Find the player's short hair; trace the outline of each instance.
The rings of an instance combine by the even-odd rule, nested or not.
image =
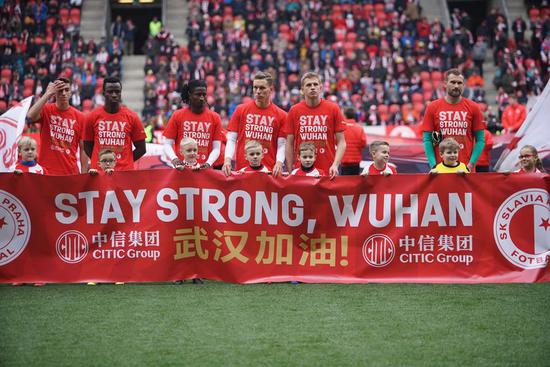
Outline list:
[[[62,82],[70,85],[71,83],[70,79],[66,77],[59,77],[55,79],[61,81],[62,81]]]
[[[463,79],[464,77],[462,73],[461,73],[459,69],[455,68],[451,68],[445,72],[445,81],[447,81],[450,75],[461,76]]]
[[[18,142],[17,145],[19,153],[21,153],[21,150],[25,147],[31,145],[37,146],[36,140],[31,137],[27,136],[22,136]]]
[[[181,97],[183,102],[189,104],[190,100],[190,96],[193,91],[198,88],[203,88],[207,89],[207,85],[205,81],[204,80],[192,79],[187,83],[183,85],[181,92]]]
[[[260,148],[263,152],[263,148],[262,146],[258,141],[254,140],[248,140],[245,144],[244,150],[247,151],[250,149]]]
[[[372,142],[371,142],[369,146],[369,151],[372,153],[376,152],[381,146],[388,146],[389,148],[389,143],[385,141],[377,140]]]
[[[354,119],[356,117],[355,113],[355,109],[352,107],[346,107],[344,110],[344,116],[348,119]]]
[[[253,81],[258,80],[266,80],[269,86],[271,87],[273,84],[273,77],[270,73],[266,72],[258,71],[260,72],[256,73],[253,79]]]
[[[107,77],[104,79],[103,88],[103,93],[105,90],[106,86],[108,83],[115,84],[117,83],[121,85],[122,88],[122,84],[119,78],[117,77],[109,76],[111,77]]]
[[[309,141],[304,141],[299,144],[298,150],[298,154],[300,154],[302,152],[308,151],[312,151],[315,155],[316,153],[316,147],[314,143]]]
[[[318,73],[314,72],[306,72],[301,78],[301,86],[303,87],[305,80],[310,79],[317,79],[321,84],[322,82],[321,76]]]
[[[198,145],[197,141],[193,138],[189,137],[184,137],[180,142],[180,149],[186,145],[191,144],[193,144]]]
[[[458,142],[453,138],[448,137],[450,138],[447,138],[443,139],[439,145],[439,151],[442,155],[446,150],[459,150],[460,146]]]

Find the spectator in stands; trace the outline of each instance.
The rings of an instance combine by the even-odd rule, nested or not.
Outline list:
[[[105,100],[105,105],[95,108],[87,117],[87,121],[84,136],[84,148],[86,152],[91,158],[91,164],[92,168],[97,169],[98,165],[98,151],[105,149],[110,149],[116,152],[117,158],[117,168],[120,170],[133,170],[133,162],[142,157],[146,153],[145,137],[145,133],[141,122],[138,116],[128,108],[121,104],[121,99],[122,85],[118,78],[109,77],[105,79],[103,86],[103,93]],[[135,147],[132,151],[132,145]]]
[[[512,95],[509,99],[509,103],[507,107],[505,107],[502,116],[502,124],[504,128],[507,132],[516,132],[520,128],[524,121],[526,117],[526,108],[522,104],[518,103],[516,96]]]
[[[75,108],[69,105],[71,83],[69,79],[61,77],[49,84],[45,92],[28,111],[27,116],[33,123],[41,123],[41,134],[40,157],[42,164],[49,174],[60,175],[69,175],[87,172],[88,158],[84,152],[82,140],[85,121],[82,113]],[[81,170],[77,164],[77,157],[80,153]],[[55,103],[46,103],[50,98],[55,96]]]
[[[355,110],[351,107],[346,107],[344,110],[345,121],[344,122],[345,127],[344,134],[346,145],[346,149],[342,160],[342,164],[340,170],[340,175],[357,175],[361,172],[360,168],[360,164],[362,160],[362,150],[367,144],[366,134],[362,126],[356,122],[355,117],[356,117]]]
[[[154,38],[160,31],[162,26],[162,22],[157,18],[159,17],[154,16],[152,20],[150,21],[149,26],[149,35]]]
[[[132,20],[131,19],[127,19],[126,23],[125,27],[126,25],[123,41],[124,39],[125,54],[128,55],[133,55],[134,53],[134,45],[136,32],[136,28]]]

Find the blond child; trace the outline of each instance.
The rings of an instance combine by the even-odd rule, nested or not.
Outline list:
[[[316,147],[314,142],[301,142],[298,148],[298,158],[302,166],[291,171],[290,175],[303,176],[316,177],[325,176],[325,172],[320,169],[315,167],[315,163],[317,155]]]
[[[180,143],[180,152],[184,159],[183,161],[177,161],[175,164],[175,168],[179,170],[184,170],[185,168],[195,170],[199,170],[201,167],[197,160],[198,148],[198,144],[196,140],[192,138],[188,137],[184,137]]]
[[[430,173],[434,174],[441,173],[457,173],[462,174],[471,173],[466,164],[458,161],[458,155],[460,147],[458,142],[453,138],[445,138],[439,145],[439,150],[441,157],[442,161],[433,168]]]
[[[396,169],[391,165],[388,162],[390,155],[390,148],[389,144],[385,141],[373,141],[369,146],[369,150],[373,161],[368,163],[366,167],[362,170],[361,176],[374,175],[382,175],[386,176],[398,173],[397,172]]]
[[[116,163],[116,153],[109,149],[102,149],[98,154],[98,164],[100,171],[93,169],[89,169],[88,173],[93,176],[98,175],[99,173],[111,175],[113,174],[115,169]]]
[[[520,159],[520,169],[514,172],[521,173],[545,173],[542,163],[541,159],[539,158],[537,149],[531,145],[524,145],[520,150],[519,161]]]
[[[270,173],[269,169],[265,167],[262,163],[263,155],[263,147],[258,141],[250,140],[246,142],[244,150],[245,150],[245,158],[248,163],[248,166],[242,168],[237,172],[244,173],[251,172],[255,172]]]
[[[37,162],[37,145],[36,141],[32,138],[27,136],[22,136],[18,143],[18,153],[19,159],[16,165],[14,172],[16,174],[21,174],[24,172],[39,174],[47,174],[46,170]]]

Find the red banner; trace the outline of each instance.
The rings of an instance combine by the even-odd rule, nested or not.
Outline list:
[[[63,177],[32,175],[0,174],[0,282],[146,282],[201,278],[243,283],[288,281],[317,282],[419,282],[442,283],[517,282],[548,282],[550,278],[547,266],[550,255],[549,175],[488,174],[454,175],[395,175],[391,177],[338,177],[334,180],[305,177],[274,177],[255,173],[225,178],[219,171],[183,172],[172,170],[146,170],[93,177],[86,175]]]

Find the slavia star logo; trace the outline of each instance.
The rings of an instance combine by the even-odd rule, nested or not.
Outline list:
[[[494,238],[501,253],[511,263],[523,269],[533,269],[546,267],[550,257],[550,201],[548,191],[536,188],[532,188],[516,192],[505,200],[498,210],[494,220]]]

